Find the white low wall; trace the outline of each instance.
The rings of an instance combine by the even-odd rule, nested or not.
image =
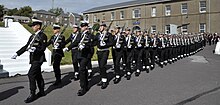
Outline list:
[[[10,22],[8,23],[9,27],[8,28],[12,31],[18,36],[19,36],[20,40],[24,42],[27,42],[29,38],[32,34],[27,30],[18,22]],[[53,71],[52,67],[50,66],[51,64],[51,51],[48,49],[46,49],[45,52],[45,54],[47,62],[43,63],[42,68],[42,70],[48,72]]]

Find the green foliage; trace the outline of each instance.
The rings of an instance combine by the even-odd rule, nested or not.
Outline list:
[[[56,16],[58,16],[63,13],[64,13],[63,9],[58,7],[53,9],[47,10],[50,12],[56,14]]]
[[[22,16],[31,17],[32,15],[32,8],[29,6],[23,6],[25,7],[21,7],[16,13],[17,15]]]
[[[10,9],[7,13],[7,15],[12,16],[13,15],[17,15],[18,11],[18,9],[16,8],[12,9]]]
[[[4,13],[3,15],[4,5],[0,5],[0,20],[2,16],[3,18]]]
[[[9,9],[9,12],[8,10],[7,15],[12,16],[13,15],[24,16],[28,17],[32,17],[33,13],[32,15],[32,8],[29,6],[23,6],[25,7],[21,7],[20,9],[15,8],[13,9]]]
[[[0,27],[4,27],[4,22],[0,22]]]

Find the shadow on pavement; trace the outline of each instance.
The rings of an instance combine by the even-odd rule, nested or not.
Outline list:
[[[101,80],[99,72],[100,72],[98,67],[94,67],[96,68],[93,68],[93,75],[91,79],[89,81],[88,85],[89,89],[98,83],[99,83],[100,79]],[[109,68],[112,68],[112,65],[108,65],[106,66],[107,72],[107,77],[109,83],[114,77],[114,73],[112,72],[108,72],[108,71],[112,69]]]
[[[62,87],[66,86],[71,83],[71,79],[70,79],[72,75],[71,71],[70,73],[67,74],[69,75],[65,75],[62,79],[61,81],[63,82],[59,85],[57,86],[50,85],[45,91],[46,94],[48,94],[54,90],[61,88],[64,88]],[[47,84],[54,83],[52,82],[54,81],[46,83],[44,84]],[[63,75],[63,74],[62,73],[62,75]]]
[[[17,94],[19,89],[23,89],[25,87],[21,86],[19,86],[14,88],[1,92],[0,95],[0,101],[2,101],[16,94]]]
[[[204,92],[194,96],[182,101],[174,105],[184,105],[193,101],[197,99],[210,93],[212,93],[216,91],[220,90],[220,87],[216,87],[218,88],[215,88],[211,90]]]

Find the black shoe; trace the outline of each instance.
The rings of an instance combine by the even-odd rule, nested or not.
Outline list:
[[[138,77],[140,74],[140,72],[135,72],[135,76]]]
[[[163,68],[163,64],[159,63],[158,65],[162,68]]]
[[[101,80],[98,84],[97,82],[97,86],[102,86],[102,82],[103,83]]]
[[[108,83],[107,82],[103,82],[101,86],[101,89],[106,89],[108,85]]]
[[[120,82],[121,78],[116,78],[112,81],[114,81],[114,84],[118,84]]]
[[[80,89],[77,94],[79,96],[83,96],[85,93],[86,95],[87,89]]]
[[[28,103],[32,102],[37,99],[37,98],[36,94],[30,94],[28,98],[23,102]]]
[[[41,97],[46,96],[45,91],[40,91],[37,93],[37,97]]]
[[[146,69],[146,73],[149,73],[149,69]]]
[[[74,81],[80,80],[79,79],[79,75],[74,75]]]
[[[126,74],[126,76],[125,76],[127,80],[130,80],[131,79],[131,75]]]
[[[56,86],[57,86],[61,84],[61,80],[57,80],[51,85]]]
[[[92,72],[88,72],[88,77],[89,79],[92,78]]]

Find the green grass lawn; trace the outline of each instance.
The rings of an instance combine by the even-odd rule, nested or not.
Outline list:
[[[0,22],[0,27],[4,27],[4,22]]]
[[[65,52],[65,58],[64,56],[61,62],[62,65],[67,64],[72,64],[71,54],[71,50],[70,52]],[[52,26],[48,26],[44,31],[45,34],[47,35],[48,39],[49,40],[53,34],[53,31]],[[64,33],[63,36],[64,34],[65,38],[66,40],[70,35],[72,31],[72,28],[68,27]],[[27,24],[23,24],[23,25],[29,32],[33,33],[32,29]],[[95,52],[92,59],[93,61],[97,60],[97,58],[96,51],[97,47],[95,47]],[[109,58],[112,58],[112,55],[110,51]],[[52,48],[52,46],[47,47],[51,50]],[[62,28],[61,31],[63,28],[62,26]]]

